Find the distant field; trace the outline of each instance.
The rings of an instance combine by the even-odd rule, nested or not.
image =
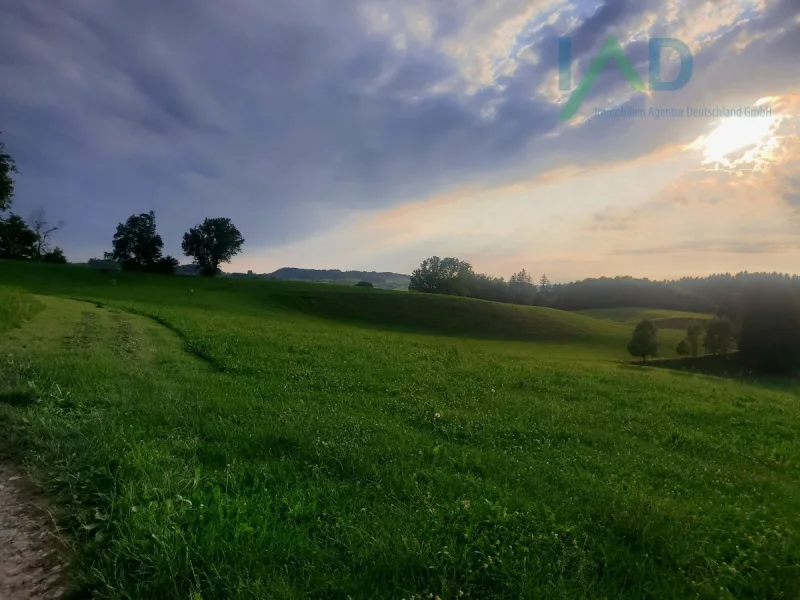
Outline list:
[[[75,541],[74,577],[81,596],[206,600],[220,598],[729,598],[797,598],[800,593],[800,401],[794,384],[755,384],[630,365],[624,349],[636,318],[623,319],[418,294],[288,282],[146,276],[64,267],[0,262],[0,452],[28,465],[63,511],[63,524]],[[662,345],[668,352],[682,333],[662,330]],[[687,317],[673,312],[657,318]]]
[[[634,325],[640,321],[646,319],[651,320],[660,329],[669,329],[684,330],[693,322],[707,320],[713,317],[709,314],[656,309],[630,308],[612,308],[610,309],[597,309],[576,311],[580,314],[596,318]]]

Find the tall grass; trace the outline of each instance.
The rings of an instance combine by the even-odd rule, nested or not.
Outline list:
[[[10,288],[0,288],[0,333],[12,328],[19,327],[29,320],[42,308],[41,304],[30,294]]]

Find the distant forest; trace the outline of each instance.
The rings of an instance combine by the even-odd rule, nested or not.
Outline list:
[[[742,272],[735,274],[715,274],[705,277],[685,277],[680,279],[656,281],[626,277],[587,279],[577,282],[552,286],[550,294],[543,297],[543,305],[566,310],[580,310],[594,308],[641,307],[659,308],[695,312],[726,314],[733,312],[743,293],[752,288],[781,286],[789,289],[796,295],[800,296],[800,276],[779,273],[757,273]]]
[[[686,277],[675,280],[660,280],[640,279],[626,276],[610,278],[590,278],[570,283],[552,284],[545,273],[536,283],[525,269],[512,275],[509,280],[475,272],[470,264],[455,258],[441,258],[434,256],[424,261],[412,273],[409,289],[413,291],[462,296],[507,303],[541,306],[567,310],[634,307],[667,309],[679,311],[727,314],[734,313],[745,289],[779,285],[791,291],[793,295],[800,297],[800,276],[778,273],[758,273],[716,274],[705,277]]]
[[[547,276],[543,274],[537,285],[525,269],[512,275],[509,280],[475,273],[470,264],[452,257],[442,259],[435,256],[425,260],[411,275],[410,291],[473,297],[493,301],[549,307],[565,310],[616,308],[652,308],[715,314],[714,319],[688,325],[685,338],[676,347],[679,356],[697,358],[701,344],[708,354],[724,357],[735,352],[737,364],[751,372],[794,374],[800,372],[800,277],[781,273],[759,273],[717,274],[706,277],[687,277],[676,280],[654,281],[629,277],[599,278],[564,284],[551,284]],[[644,320],[637,325],[628,348],[632,355],[646,359],[658,352],[657,327],[650,321]]]
[[[473,272],[467,263],[453,259],[448,268],[448,259],[440,259],[439,267],[428,265],[428,272],[417,268],[412,275],[386,272],[347,271],[285,267],[270,273],[232,273],[231,277],[248,277],[354,285],[360,281],[366,281],[381,289],[420,291],[462,296],[499,302],[549,307],[564,310],[577,310],[630,307],[657,308],[681,311],[725,314],[734,312],[737,301],[746,287],[778,283],[785,284],[800,297],[800,276],[778,273],[751,273],[747,272],[716,274],[705,277],[687,277],[671,280],[655,280],[625,276],[593,278],[567,283],[551,283],[545,274],[535,283],[524,269],[507,280]]]

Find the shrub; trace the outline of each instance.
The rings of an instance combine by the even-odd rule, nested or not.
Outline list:
[[[155,273],[168,274],[170,275],[174,274],[176,269],[179,265],[179,261],[171,256],[166,256],[159,259],[149,270]]]
[[[366,281],[360,281],[354,285],[357,287],[374,288],[374,284],[370,282]]]
[[[43,254],[42,257],[42,261],[46,263],[61,264],[66,264],[67,262],[66,256],[64,255],[63,250],[59,247],[57,247],[52,250]]]

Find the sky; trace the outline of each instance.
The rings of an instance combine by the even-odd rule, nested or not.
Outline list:
[[[207,217],[230,217],[246,239],[243,251],[225,270],[269,272],[284,266],[410,272],[427,256],[457,256],[479,271],[506,277],[522,268],[560,282],[590,277],[628,275],[657,279],[745,270],[800,273],[800,5],[797,0],[253,0],[69,0],[6,0],[0,4],[0,132],[19,169],[13,209],[24,217],[42,206],[53,221],[65,221],[55,240],[73,262],[83,261],[109,250],[116,225],[132,214],[154,210],[167,253],[189,262],[179,249],[183,233]],[[691,78],[678,91],[653,89],[648,47],[655,38],[679,39],[691,57]],[[608,62],[572,119],[562,118],[565,105],[611,35],[617,40],[646,86],[634,90],[614,58]],[[559,39],[571,39],[571,89],[560,86]],[[664,49],[660,61],[663,82],[676,79],[683,65],[676,50]],[[727,118],[711,111],[718,107],[734,111]]]

